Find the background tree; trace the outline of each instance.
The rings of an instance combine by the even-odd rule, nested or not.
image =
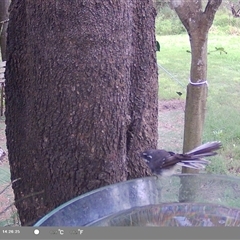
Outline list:
[[[140,161],[139,152],[146,148],[155,148],[157,144],[158,89],[154,25],[156,13],[151,0],[114,0],[73,1],[63,0],[57,2],[53,0],[44,1],[12,0],[10,8],[10,17],[8,35],[6,77],[6,134],[12,180],[22,178],[13,185],[17,209],[22,225],[31,224],[57,206],[76,196],[106,185],[138,177],[144,176],[148,173],[144,163]]]
[[[194,1],[182,0],[184,1],[175,0],[171,0],[172,5],[188,33],[191,47],[191,58],[190,81],[193,82],[188,84],[185,111],[184,140],[183,152],[187,152],[202,143],[202,137],[205,115],[207,95],[207,46],[208,32],[213,22],[215,14],[222,1],[223,0],[208,0],[207,4],[204,10],[203,9],[201,0]],[[191,169],[183,168],[183,172],[197,172],[197,170]]]
[[[0,23],[1,21],[0,27],[1,31],[0,32],[0,43],[2,59],[4,61],[6,61],[6,47],[7,35],[8,17],[8,9],[10,4],[10,0],[1,0],[0,3]]]
[[[232,2],[230,2],[231,10],[233,17],[238,18],[240,17],[240,5],[240,1],[238,4],[239,6],[235,6]]]
[[[201,0],[192,1],[182,0],[184,1],[171,0],[172,5],[188,33],[191,47],[191,58],[190,81],[187,87],[187,92],[185,110],[184,135],[183,152],[186,152],[201,144],[205,117],[207,96],[207,46],[208,32],[213,22],[215,14],[222,1],[223,0],[208,0],[207,5],[203,11]],[[182,179],[181,182],[182,183],[179,194],[179,202],[189,202],[194,201],[196,188],[194,184],[197,184],[196,179]],[[198,170],[183,167],[182,172],[185,173],[197,173]]]

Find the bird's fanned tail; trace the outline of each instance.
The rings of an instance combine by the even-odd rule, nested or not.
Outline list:
[[[192,154],[196,156],[196,155],[207,154],[206,156],[210,156],[218,154],[215,152],[213,152],[221,148],[222,147],[221,142],[213,141],[215,142],[209,142],[201,145],[186,153],[187,154]]]
[[[222,146],[220,142],[208,142],[190,151],[185,154],[176,154],[175,156],[180,160],[178,164],[178,165],[190,168],[197,169],[203,169],[210,163],[208,160],[202,159],[205,157],[213,156],[217,154],[216,150],[220,149]]]
[[[196,169],[205,169],[205,168],[209,163],[209,161],[205,160],[204,160],[198,159],[200,160],[195,160],[191,161],[191,160],[182,161],[176,164],[183,167],[186,167]]]

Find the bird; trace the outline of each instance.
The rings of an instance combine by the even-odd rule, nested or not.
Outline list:
[[[141,152],[141,156],[151,170],[154,175],[158,175],[167,176],[174,174],[177,166],[181,166],[200,170],[205,168],[210,162],[203,157],[208,157],[212,156],[217,155],[216,151],[223,147],[222,146],[221,142],[213,141],[214,142],[209,142],[201,145],[186,153],[180,154],[169,151],[162,149],[151,149]]]

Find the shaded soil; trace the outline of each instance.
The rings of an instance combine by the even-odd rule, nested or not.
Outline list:
[[[159,135],[158,148],[166,149],[167,150],[177,152],[182,152],[183,140],[184,118],[185,101],[184,101],[180,99],[175,99],[173,100],[169,100],[159,101],[159,121],[158,125],[159,125],[158,133]]]
[[[171,100],[163,100],[159,101],[159,110],[160,114],[165,111],[179,110],[184,112],[185,106],[185,101],[180,99],[173,99]]]

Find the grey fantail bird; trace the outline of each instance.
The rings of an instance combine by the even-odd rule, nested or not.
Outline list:
[[[220,149],[222,146],[220,142],[214,141],[216,142],[209,142],[199,146],[190,151],[186,153],[180,154],[164,150],[156,149],[150,149],[145,151],[141,153],[141,156],[147,164],[151,170],[153,174],[164,175],[169,175],[173,174],[177,165],[200,170],[205,168],[210,162],[202,158],[206,157],[213,156],[217,154],[216,150]]]

